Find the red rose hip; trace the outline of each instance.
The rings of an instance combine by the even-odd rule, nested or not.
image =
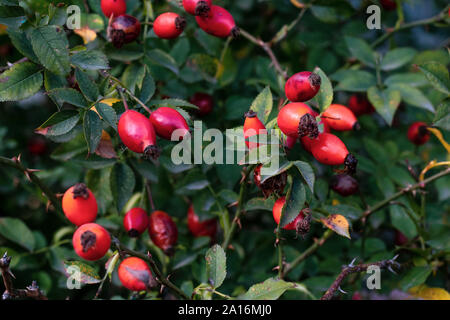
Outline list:
[[[353,94],[350,98],[348,102],[348,107],[354,114],[357,117],[361,115],[374,113],[375,109],[374,108],[368,100],[367,98],[359,94]]]
[[[338,104],[332,104],[323,112],[322,117],[323,121],[327,123],[330,128],[338,131],[359,130],[360,126],[355,116],[351,110],[345,106]]]
[[[199,16],[206,16],[209,14],[212,4],[212,0],[183,0],[182,3],[185,10],[187,12],[192,15]]]
[[[158,16],[155,20],[153,24],[153,29],[155,33],[159,38],[168,39],[172,39],[176,38],[183,32],[186,25],[186,20],[181,16],[175,13],[171,12],[167,12]]]
[[[239,34],[239,29],[236,25],[234,20],[231,14],[225,9],[219,6],[212,5],[209,12],[207,16],[197,16],[196,19],[198,26],[207,33],[217,37],[225,38],[230,36],[237,37]]]
[[[141,26],[140,22],[135,17],[128,15],[124,14],[117,17],[115,17],[111,20],[107,30],[108,38],[113,44],[117,48],[121,48],[125,44],[130,43],[137,39],[140,34]]]
[[[415,122],[409,127],[407,135],[409,140],[413,143],[417,145],[422,145],[426,143],[429,139],[430,137],[430,133],[427,129],[427,124],[423,122]]]
[[[277,199],[273,207],[273,218],[277,225],[280,223],[280,220],[283,207],[286,201],[286,197],[282,197],[278,199]],[[298,215],[292,222],[287,225],[283,227],[283,229],[288,230],[296,230],[303,219],[304,219],[305,215],[303,210],[301,210]]]
[[[149,119],[139,112],[132,110],[128,110],[121,115],[118,124],[118,133],[124,145],[134,152],[139,153],[155,158],[159,157],[159,150],[156,144],[156,135],[152,124]]]
[[[77,226],[79,226],[95,221],[97,214],[98,208],[96,199],[93,193],[82,183],[78,183],[67,190],[64,194],[62,201],[62,208],[65,215],[69,220],[69,221]]]
[[[121,262],[118,269],[118,276],[123,286],[132,291],[144,291],[149,289],[155,286],[155,280],[153,277],[151,270],[145,261],[139,258],[135,257],[128,257]]]
[[[178,231],[176,226],[172,219],[166,212],[162,211],[155,211],[150,215],[149,226],[149,234],[151,239],[155,245],[161,249],[168,255],[173,255],[174,251],[174,247],[177,241],[178,237]]]
[[[88,223],[79,227],[74,233],[72,241],[75,252],[82,258],[86,260],[93,261],[101,259],[107,252],[110,248],[111,240],[110,236],[107,230],[101,226],[97,224],[93,223]]]
[[[295,138],[299,136],[300,121],[306,114],[313,115],[313,110],[307,105],[303,103],[289,103],[282,108],[279,112],[277,118],[277,122],[278,126],[283,133],[288,136]]]
[[[175,140],[178,141],[182,139],[185,135],[189,133],[189,127],[184,117],[176,110],[172,108],[168,107],[161,107],[156,110],[152,112],[149,119],[153,126],[158,136],[167,140],[172,140],[173,132],[177,136]],[[176,133],[175,130],[179,130]]]
[[[195,105],[200,109],[197,111],[200,116],[204,116],[208,114],[212,111],[214,104],[213,98],[208,94],[204,93],[196,93],[190,98],[189,102]]]
[[[347,174],[340,174],[332,177],[330,181],[330,186],[332,190],[333,190],[342,196],[346,197],[355,194],[359,189],[359,185],[357,180],[351,176]]]
[[[115,18],[126,13],[127,6],[126,5],[126,1],[124,0],[101,0],[101,7],[102,11],[107,18],[110,18],[112,14]]]
[[[187,222],[188,228],[192,234],[196,237],[209,236],[212,240],[215,236],[217,231],[217,223],[216,219],[209,219],[201,221],[195,212],[192,203],[188,209]]]
[[[320,89],[321,83],[321,77],[315,73],[304,71],[295,74],[288,79],[285,85],[285,93],[287,98],[292,102],[304,102],[309,100],[313,98],[317,94]]]
[[[140,208],[133,208],[127,212],[125,216],[123,221],[124,227],[130,237],[137,237],[141,234],[147,229],[149,222],[148,214],[144,209]]]
[[[255,136],[268,134],[265,126],[258,118],[256,112],[251,110],[245,114],[245,121],[243,126],[245,143],[248,148],[251,149],[258,147],[262,143],[252,142],[260,140]],[[256,138],[250,138],[254,136]]]

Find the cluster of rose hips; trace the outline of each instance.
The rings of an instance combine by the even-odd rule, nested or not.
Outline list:
[[[196,16],[196,21],[199,27],[206,32],[214,36],[223,38],[231,36],[236,37],[239,33],[239,29],[236,25],[232,15],[225,9],[219,6],[212,4],[212,0],[183,0],[182,3],[186,12]],[[105,16],[110,18],[107,34],[109,39],[118,49],[125,44],[132,42],[139,36],[141,29],[141,23],[134,17],[126,14],[127,5],[125,0],[101,0],[101,8]],[[185,18],[174,12],[167,12],[158,16],[153,23],[153,30],[156,36],[163,39],[173,39],[178,37],[184,30],[186,26],[186,22]]]
[[[70,222],[78,227],[73,235],[72,241],[75,252],[83,259],[93,261],[103,258],[111,246],[111,237],[108,231],[100,225],[95,223],[98,209],[96,198],[89,188],[83,183],[78,183],[67,190],[63,196],[62,203],[63,212]],[[123,221],[124,228],[130,237],[138,237],[148,228],[149,235],[153,243],[168,255],[172,255],[178,238],[178,229],[171,217],[164,211],[156,210],[149,216],[143,208],[132,208],[125,215]],[[151,271],[146,262],[140,258],[128,257],[122,261],[118,269],[118,276],[124,287],[134,291],[150,290],[154,285],[154,279]],[[215,219],[201,221],[194,211],[192,204],[187,211],[188,230],[196,237],[207,236],[214,240],[217,230],[217,223]]]

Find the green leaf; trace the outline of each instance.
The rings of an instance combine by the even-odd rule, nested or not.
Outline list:
[[[433,269],[432,265],[429,265],[425,266],[415,267],[409,270],[407,274],[403,277],[400,283],[402,290],[406,291],[411,288],[422,284],[425,283],[425,282],[431,273]]]
[[[220,287],[225,279],[226,275],[226,255],[223,249],[220,245],[216,244],[208,250],[205,257],[206,261],[206,270],[209,283],[215,288]]]
[[[245,211],[260,210],[270,211],[271,212],[275,201],[274,200],[273,198],[263,199],[265,198],[253,198],[248,201],[245,205]]]
[[[64,269],[67,277],[79,275],[79,279],[74,279],[80,282],[86,284],[93,284],[100,283],[101,279],[97,272],[94,268],[87,264],[83,262],[79,261],[64,261]]]
[[[82,93],[91,101],[96,101],[99,95],[99,91],[97,85],[91,80],[87,74],[79,69],[76,69],[75,73],[76,79]]]
[[[205,188],[210,184],[206,177],[201,171],[196,169],[197,170],[192,170],[188,172],[186,176],[179,181],[176,185],[176,194],[182,195],[186,195],[193,194]]]
[[[261,91],[251,104],[250,109],[251,110],[257,113],[257,115],[258,119],[264,123],[266,123],[270,114],[272,110],[273,104],[273,100],[271,91],[269,86],[268,86],[262,91]]]
[[[80,94],[77,90],[70,88],[59,88],[49,91],[49,95],[53,98],[55,99],[62,104],[63,102],[68,103],[74,106],[85,108],[87,107],[88,103],[81,93]]]
[[[60,75],[67,75],[70,71],[70,65],[69,52],[68,48],[69,44],[64,31],[61,27],[55,26],[44,26],[34,29],[30,36],[33,49],[40,62],[48,69],[54,73]]]
[[[450,131],[450,100],[446,100],[441,103],[438,107],[433,121],[433,125],[442,128],[442,129]]]
[[[102,103],[98,103],[97,105],[96,103],[96,109],[100,116],[112,127],[117,131],[117,127],[118,119],[115,109],[110,106],[106,104]]]
[[[3,24],[13,29],[20,27],[20,25],[26,21],[26,16],[24,11],[22,7],[18,6],[3,5],[3,3],[0,7],[0,24]]]
[[[9,240],[32,252],[35,247],[35,239],[31,230],[27,227],[25,223],[19,219],[15,218],[4,217],[6,218],[0,218],[0,235]]]
[[[145,75],[145,66],[140,64],[135,63],[128,66],[123,73],[121,78],[122,82],[126,88],[128,88],[134,95],[136,87],[141,87],[142,82]]]
[[[293,221],[298,216],[300,212],[304,207],[305,202],[306,198],[306,191],[303,182],[299,179],[294,179],[292,184],[292,188],[288,192],[286,196],[286,202],[284,206],[280,223],[280,227],[284,227]]]
[[[80,68],[86,70],[92,70],[109,69],[108,59],[104,53],[100,51],[94,50],[90,51],[86,50],[85,51],[81,51],[71,56],[71,63]]]
[[[381,91],[375,86],[369,89],[367,93],[369,100],[376,110],[382,117],[386,121],[388,125],[392,125],[393,118],[396,111],[401,101],[401,93],[397,90],[386,89]]]
[[[388,86],[396,84],[406,84],[413,87],[420,87],[428,84],[426,77],[423,74],[419,73],[397,73],[399,74],[394,74],[388,77],[384,80],[384,84]]]
[[[55,113],[45,122],[36,130],[40,130],[39,131],[43,130],[46,136],[58,136],[66,134],[74,128],[78,122],[80,117],[77,111],[69,110],[65,110],[60,112]]]
[[[320,89],[316,96],[314,98],[318,105],[320,111],[325,111],[331,104],[333,100],[333,90],[331,82],[323,71],[318,67],[316,67],[313,72],[317,74],[321,77],[321,84]]]
[[[388,71],[400,68],[412,60],[417,53],[416,49],[408,48],[398,48],[388,52],[383,58],[380,66],[383,71]]]
[[[375,56],[376,53],[373,51],[367,42],[359,38],[351,37],[346,35],[345,41],[349,50],[354,57],[368,66],[374,67],[376,63]]]
[[[142,84],[142,88],[140,91],[139,98],[143,103],[147,103],[153,96],[155,92],[156,88],[154,80],[150,73],[147,72],[143,80]]]
[[[445,65],[437,62],[428,62],[417,67],[425,74],[425,75],[428,80],[436,90],[443,92],[445,94],[450,95],[450,83],[449,74],[448,70]]]
[[[102,133],[102,123],[97,113],[89,109],[84,115],[83,124],[84,133],[85,137],[88,147],[88,153],[94,153],[101,139]]]
[[[148,104],[153,106],[162,107],[160,106],[179,107],[193,109],[198,110],[198,106],[192,104],[187,101],[180,99],[164,99],[162,100],[151,100]]]
[[[0,75],[0,101],[14,101],[26,99],[38,92],[42,85],[43,81],[42,73],[40,67],[30,62],[24,62],[15,65],[11,68]]]
[[[238,298],[245,300],[277,300],[280,296],[284,294],[286,290],[293,289],[297,289],[297,284],[278,279],[270,278],[261,283],[251,286],[248,291],[244,295]]]
[[[393,205],[389,207],[389,211],[391,220],[393,226],[400,231],[409,239],[413,239],[417,234],[417,230],[414,223],[404,210],[406,209],[399,205]]]
[[[411,105],[416,107],[421,108],[434,113],[435,112],[434,108],[432,104],[424,94],[418,89],[413,87],[406,84],[395,84],[388,87],[393,90],[398,90],[401,94],[402,100]]]
[[[129,166],[123,163],[116,163],[112,169],[110,176],[110,182],[111,192],[113,196],[116,206],[119,212],[120,212],[127,202],[132,195],[135,185],[135,177],[133,172]]]
[[[144,54],[142,45],[140,45],[136,43],[133,43],[125,45],[119,50],[111,45],[107,47],[106,48],[106,53],[109,58],[115,60],[127,63],[142,58]]]
[[[10,38],[12,43],[17,50],[26,57],[37,64],[39,61],[34,52],[31,44],[28,38],[26,33],[16,29],[8,29],[8,35]]]
[[[376,79],[374,75],[366,71],[356,70],[346,70],[344,71],[340,71],[332,75],[331,78],[334,80],[339,81],[338,85],[335,88],[336,91],[365,92],[372,86],[376,85]]]
[[[152,62],[156,64],[166,68],[176,74],[178,74],[179,70],[176,62],[170,55],[163,51],[159,49],[152,49],[147,52],[146,57],[148,59]]]
[[[297,167],[297,168],[301,175],[312,192],[314,193],[314,189],[315,177],[314,171],[309,163],[301,161],[296,161],[292,163]]]

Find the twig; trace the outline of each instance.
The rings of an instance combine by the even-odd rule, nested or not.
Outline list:
[[[283,40],[292,29],[299,23],[303,16],[310,7],[313,1],[309,4],[304,6],[295,20],[294,20],[288,25],[284,25],[276,34],[269,43],[270,47],[278,43]]]
[[[433,17],[408,23],[394,27],[393,29],[388,31],[377,39],[370,45],[373,49],[382,43],[396,32],[410,28],[418,26],[431,24],[443,20],[448,11],[448,7],[442,11],[437,15]]]
[[[29,58],[25,57],[13,63],[9,63],[8,61],[7,66],[1,67],[0,68],[0,73],[2,73],[7,70],[11,68],[15,65],[20,63],[28,61],[28,59]]]
[[[150,182],[147,182],[146,185],[147,193],[148,197],[151,207],[152,211],[155,211],[156,209],[153,199],[152,194]]]
[[[31,298],[37,300],[48,300],[48,299],[39,288],[36,281],[32,281],[32,284],[25,289],[16,289],[14,288],[12,279],[15,278],[10,269],[11,257],[5,252],[3,256],[0,260],[0,270],[3,280],[5,287],[5,291],[2,296],[2,300],[6,300],[20,298]]]
[[[35,170],[26,168],[22,164],[20,158],[20,154],[18,157],[14,157],[11,159],[4,157],[0,156],[0,165],[5,165],[16,169],[23,172],[29,181],[30,181],[40,188],[40,189],[52,204],[57,212],[58,213],[62,212],[60,202],[56,196],[45,183],[42,182],[34,173]],[[59,213],[58,215],[62,220],[63,218]]]
[[[330,287],[321,298],[321,300],[331,300],[331,299],[336,291],[339,290],[341,291],[340,286],[343,280],[349,275],[354,273],[358,273],[366,271],[370,266],[377,266],[382,269],[387,269],[394,273],[395,273],[392,267],[399,267],[399,264],[395,261],[397,257],[397,256],[389,260],[384,260],[372,263],[365,264],[353,265],[354,259],[351,264],[347,266],[344,266],[342,271]]]
[[[113,241],[120,252],[124,252],[129,254],[140,258],[146,261],[150,264],[151,269],[156,274],[156,279],[160,284],[169,288],[173,291],[180,297],[185,300],[189,300],[189,298],[184,292],[165,277],[159,269],[152,257],[153,256],[149,253],[146,255],[128,248],[121,244],[117,238],[114,238]]]
[[[255,165],[250,165],[244,173],[243,178],[241,181],[240,191],[235,216],[231,224],[229,231],[225,236],[224,243],[223,241],[222,248],[226,251],[228,247],[234,234],[235,230],[243,210],[244,199],[246,188],[247,181],[246,183],[246,181],[248,176],[253,169]]]

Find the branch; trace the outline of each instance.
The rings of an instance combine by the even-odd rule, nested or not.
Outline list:
[[[384,260],[373,263],[364,264],[360,264],[355,266],[353,264],[355,260],[353,260],[351,264],[347,266],[344,266],[342,271],[330,287],[321,298],[321,300],[331,300],[335,292],[338,290],[343,291],[340,288],[342,281],[349,275],[353,273],[358,273],[366,271],[370,266],[377,266],[382,269],[387,269],[392,272],[395,273],[392,267],[399,267],[400,265],[395,261],[398,256],[396,256],[389,260]]]
[[[19,155],[18,157],[14,157],[11,159],[4,157],[0,156],[0,165],[5,165],[16,169],[24,173],[28,180],[38,186],[44,194],[52,204],[57,212],[62,212],[60,202],[55,194],[51,191],[49,187],[38,178],[34,173],[34,172],[39,170],[29,169],[23,166],[20,159],[22,157]],[[63,219],[61,215],[57,215],[62,219]]]
[[[169,288],[173,291],[180,297],[185,300],[189,300],[189,297],[179,288],[175,285],[167,278],[166,279],[159,269],[151,254],[149,253],[146,255],[128,248],[122,245],[117,238],[112,239],[120,253],[124,252],[129,254],[140,258],[148,262],[151,268],[156,275],[156,279],[160,284]]]
[[[236,226],[240,220],[239,220],[241,215],[243,211],[244,198],[246,189],[247,182],[246,181],[248,176],[252,171],[254,167],[254,165],[250,165],[244,173],[242,178],[241,181],[240,191],[238,200],[236,213],[229,230],[228,234],[226,234],[222,247],[225,250],[227,250],[235,231],[236,227]]]
[[[444,20],[448,10],[448,7],[442,11],[437,15],[433,17],[426,19],[416,21],[397,26],[392,29],[388,29],[387,32],[374,41],[371,45],[372,49],[376,47],[382,43],[390,37],[396,32],[414,27],[419,26],[431,24],[439,21]]]
[[[13,287],[13,283],[12,279],[15,278],[10,269],[11,257],[5,252],[3,256],[0,260],[0,270],[3,280],[5,287],[5,291],[2,296],[3,301],[4,300],[20,298],[31,298],[37,300],[48,300],[48,299],[39,288],[36,281],[32,281],[32,284],[25,289],[16,289]]]

